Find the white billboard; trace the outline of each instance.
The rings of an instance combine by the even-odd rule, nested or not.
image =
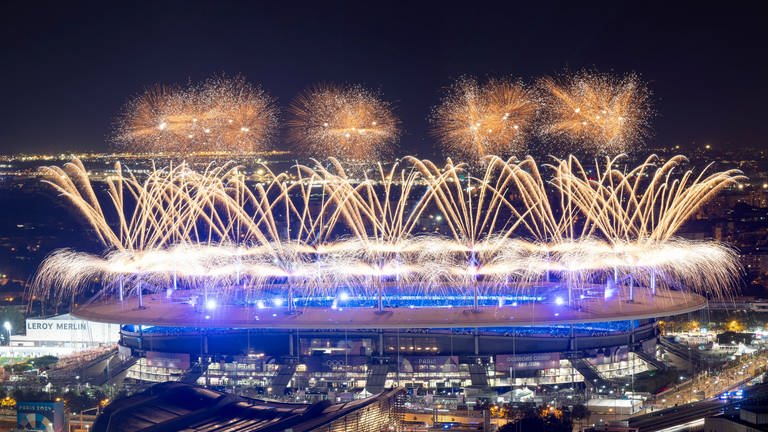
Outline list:
[[[119,339],[119,325],[93,322],[77,319],[68,314],[58,316],[46,319],[26,319],[26,339],[31,341],[50,342],[66,342],[96,344],[100,344],[116,343]]]

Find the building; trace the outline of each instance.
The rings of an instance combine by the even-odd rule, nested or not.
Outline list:
[[[402,415],[400,404],[404,391],[400,389],[389,390],[374,396],[345,403],[334,404],[328,401],[305,404],[271,402],[245,398],[179,383],[162,383],[154,386],[143,392],[110,404],[96,420],[93,427],[93,432],[142,431],[228,431],[269,432],[286,431],[301,432],[305,431],[332,432],[378,432],[383,430],[402,431]]]
[[[69,314],[64,314],[48,318],[26,320],[26,334],[15,334],[11,336],[9,345],[0,347],[0,354],[7,355],[35,357],[46,355],[61,356],[106,345],[113,345],[119,341],[119,325],[93,322],[77,318]]]
[[[748,406],[742,406],[737,415],[724,415],[706,418],[702,432],[763,432],[768,431],[768,406],[762,405],[750,405]]]

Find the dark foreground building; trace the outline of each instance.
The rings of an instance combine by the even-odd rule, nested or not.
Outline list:
[[[178,383],[162,383],[154,386],[143,392],[111,403],[94,423],[93,432],[151,431],[156,432],[187,431],[214,432],[218,431],[273,432],[290,430],[294,432],[311,431],[339,432],[397,430],[402,430],[402,415],[399,408],[404,392],[399,389],[390,390],[367,398],[345,403],[334,404],[328,400],[310,404],[277,403],[245,398],[217,392],[199,387]]]

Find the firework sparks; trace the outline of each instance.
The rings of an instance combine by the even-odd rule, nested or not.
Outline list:
[[[394,115],[390,104],[382,100],[374,93],[359,86],[342,87],[325,86],[313,89],[298,97],[292,104],[290,110],[294,117],[288,123],[292,139],[302,153],[315,157],[335,157],[343,159],[364,160],[374,160],[391,153],[392,148],[399,136],[398,121]]]
[[[103,282],[103,291],[114,291],[120,281],[140,281],[145,288],[162,292],[173,280],[185,287],[196,286],[202,282],[219,290],[217,297],[237,296],[239,289],[258,293],[275,287],[275,281],[284,280],[279,289],[300,289],[302,294],[333,295],[341,287],[351,287],[362,292],[406,287],[425,292],[436,292],[448,286],[466,289],[480,288],[497,292],[514,291],[532,282],[542,283],[545,274],[595,282],[616,271],[639,284],[649,285],[650,278],[655,278],[655,289],[662,290],[682,286],[691,291],[719,296],[727,293],[737,281],[738,260],[733,250],[718,244],[677,239],[659,243],[612,243],[589,238],[552,245],[545,245],[513,239],[498,239],[479,246],[481,262],[474,266],[465,265],[467,249],[458,243],[439,238],[411,238],[401,243],[397,255],[366,246],[355,240],[343,240],[319,250],[274,244],[261,247],[239,247],[231,245],[182,245],[144,251],[118,251],[103,257],[66,250],[57,251],[44,261],[34,281],[37,287],[59,286],[58,296],[64,297],[84,291],[96,279]],[[274,259],[277,255],[292,258],[290,267]],[[432,242],[444,247],[427,247]],[[42,290],[34,295],[46,295]],[[702,279],[701,274],[712,275]]]
[[[553,178],[546,180],[532,157],[519,161],[490,158],[483,178],[471,178],[459,164],[436,165],[429,161],[408,157],[387,171],[379,166],[376,174],[359,182],[346,176],[339,161],[331,161],[335,168],[297,166],[295,174],[272,174],[267,182],[250,184],[232,163],[196,172],[184,164],[153,171],[142,180],[116,166],[115,175],[107,180],[106,196],[100,199],[83,164],[76,160],[62,168],[44,167],[45,180],[81,212],[112,252],[103,257],[65,250],[54,253],[42,264],[34,283],[34,296],[64,298],[82,292],[92,279],[103,281],[101,293],[113,293],[127,281],[143,289],[161,291],[179,280],[186,286],[214,287],[223,296],[285,288],[289,293],[332,295],[341,288],[378,294],[380,307],[387,289],[433,291],[445,289],[472,291],[476,302],[480,292],[518,292],[553,276],[567,282],[569,293],[605,281],[610,286],[641,284],[653,291],[678,288],[724,296],[735,284],[740,268],[733,250],[713,242],[692,242],[674,238],[679,227],[718,191],[737,184],[744,177],[737,171],[674,175],[674,170],[686,160],[679,156],[662,163],[651,157],[638,167],[619,172],[616,159],[606,158],[591,177],[574,156],[547,167]],[[414,234],[427,214],[442,218],[448,233]]]
[[[475,79],[465,78],[457,81],[448,91],[438,107],[434,108],[432,118],[434,133],[451,156],[458,156],[468,160],[476,160],[489,155],[509,156],[518,155],[525,151],[525,144],[538,109],[538,103],[532,91],[524,87],[521,83],[506,79],[493,79],[483,84],[478,83]]]
[[[652,111],[650,107],[649,92],[636,75],[632,74],[620,78],[606,74],[582,72],[561,79],[545,78],[540,81],[544,96],[544,115],[540,132],[544,138],[566,141],[586,149],[615,155],[629,150],[641,143],[648,133],[648,121]]]
[[[197,85],[191,85],[185,88],[173,87],[168,88],[156,87],[128,102],[119,118],[115,139],[118,147],[136,152],[204,153],[211,152],[243,153],[265,150],[276,126],[277,110],[275,103],[261,88],[251,85],[242,77],[228,78],[216,77]]]

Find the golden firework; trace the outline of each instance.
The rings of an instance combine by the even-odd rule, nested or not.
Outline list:
[[[532,156],[518,161],[489,157],[482,177],[471,177],[463,164],[439,164],[407,156],[389,170],[379,165],[374,174],[361,180],[347,177],[345,165],[332,159],[330,167],[300,165],[288,172],[274,173],[263,167],[270,180],[252,183],[235,164],[211,165],[199,171],[185,162],[135,175],[118,163],[106,182],[94,177],[78,159],[64,165],[41,168],[46,181],[81,214],[110,252],[101,256],[67,249],[56,251],[41,264],[29,295],[65,300],[89,290],[97,280],[101,294],[134,295],[141,297],[143,288],[160,294],[171,287],[203,288],[220,298],[241,293],[260,295],[277,288],[309,295],[333,296],[341,289],[377,295],[380,309],[387,290],[412,289],[435,294],[446,287],[458,287],[476,298],[484,292],[523,293],[554,276],[565,284],[572,299],[592,288],[596,282],[610,290],[624,284],[629,292],[644,285],[650,292],[683,289],[723,298],[739,283],[740,265],[735,251],[716,242],[678,239],[678,229],[715,195],[746,180],[737,170],[707,173],[675,172],[688,161],[680,155],[663,162],[653,155],[637,166],[620,169],[622,158],[607,158],[586,169],[575,157],[555,161],[542,172]],[[446,231],[420,232],[423,222],[432,216],[445,222]]]
[[[525,142],[538,109],[538,104],[533,91],[526,88],[522,83],[506,79],[493,79],[482,85],[472,78],[462,78],[452,85],[438,107],[434,107],[432,119],[435,134],[450,155],[462,157],[467,160],[476,160],[489,155],[509,156],[522,153],[525,149]]]
[[[322,86],[309,90],[295,99],[290,108],[293,117],[288,122],[291,138],[301,153],[315,157],[334,157],[342,159],[371,160],[392,154],[393,147],[399,136],[399,123],[394,115],[390,104],[372,92],[359,86]]]
[[[649,92],[636,75],[630,74],[620,78],[607,74],[582,72],[571,76],[558,79],[548,77],[540,81],[544,96],[544,117],[540,131],[543,138],[567,141],[588,150],[604,153],[616,154],[632,150],[632,147],[641,143],[648,133],[648,121],[651,114]]]
[[[115,140],[121,149],[142,152],[199,153],[210,152],[220,152],[239,153],[265,150],[275,128],[277,117],[277,111],[274,101],[260,88],[252,85],[241,77],[230,78],[214,77],[198,85],[191,85],[185,88],[173,87],[154,87],[128,102],[119,119]]]

